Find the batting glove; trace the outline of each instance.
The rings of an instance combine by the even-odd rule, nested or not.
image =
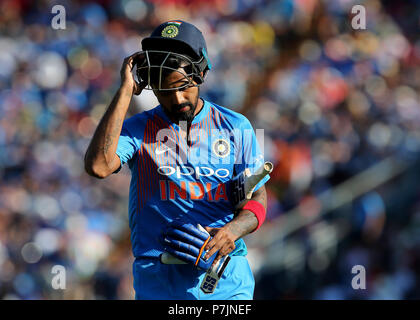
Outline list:
[[[164,247],[164,251],[167,252],[176,258],[187,263],[190,263],[201,269],[206,271],[209,270],[217,254],[217,252],[210,257],[209,259],[205,260],[204,257],[207,251],[204,250],[205,246],[212,238],[208,232],[200,225],[195,225],[189,222],[173,221],[166,229],[162,236],[161,241]]]

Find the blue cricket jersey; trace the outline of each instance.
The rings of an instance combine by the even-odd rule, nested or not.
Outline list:
[[[150,110],[136,115],[124,121],[116,152],[121,161],[121,166],[116,172],[127,162],[132,174],[129,193],[129,223],[131,231],[132,250],[135,257],[158,257],[164,250],[159,241],[161,233],[169,222],[178,217],[183,217],[204,226],[221,227],[233,219],[234,209],[229,199],[229,190],[231,179],[248,168],[252,172],[262,165],[264,160],[253,129],[247,118],[241,114],[202,99],[204,103],[202,110],[193,119],[187,138],[186,123],[173,123],[166,115],[160,105]],[[268,180],[268,175],[257,185],[256,190]],[[245,246],[242,239],[241,245]]]

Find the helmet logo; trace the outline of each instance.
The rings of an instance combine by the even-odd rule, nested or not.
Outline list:
[[[178,27],[175,25],[174,24],[170,24],[163,29],[161,34],[163,38],[164,37],[173,38],[177,36],[179,32]]]

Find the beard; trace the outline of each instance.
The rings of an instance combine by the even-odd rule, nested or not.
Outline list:
[[[176,110],[174,115],[177,121],[187,121],[188,125],[192,123],[197,105],[198,104],[193,105],[192,103],[188,102],[178,105],[174,105],[172,106],[173,110]],[[187,111],[183,111],[185,112],[179,111],[179,110],[187,106],[191,108]]]
[[[172,105],[170,110],[166,111],[170,114],[167,115],[176,122],[185,121],[187,122],[188,126],[190,126],[195,116],[195,112],[198,105],[199,98],[199,94],[197,94],[197,97],[195,102],[193,103],[189,102],[185,102],[181,104]],[[183,108],[188,106],[190,110],[184,111],[179,111]]]

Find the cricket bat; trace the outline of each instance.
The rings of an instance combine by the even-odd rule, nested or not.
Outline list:
[[[258,168],[253,175],[248,168],[234,178],[232,182],[232,186],[231,193],[232,201],[236,210],[241,209],[252,197],[255,188],[261,180],[273,171],[273,164],[267,160],[262,166]]]
[[[236,210],[240,210],[252,197],[255,188],[262,179],[273,171],[273,164],[267,160],[265,163],[258,168],[253,175],[248,168],[236,176],[232,181],[231,200]],[[165,251],[160,257],[161,262],[165,264],[185,264],[187,263],[174,257]],[[204,228],[199,225],[202,229],[206,232]]]

